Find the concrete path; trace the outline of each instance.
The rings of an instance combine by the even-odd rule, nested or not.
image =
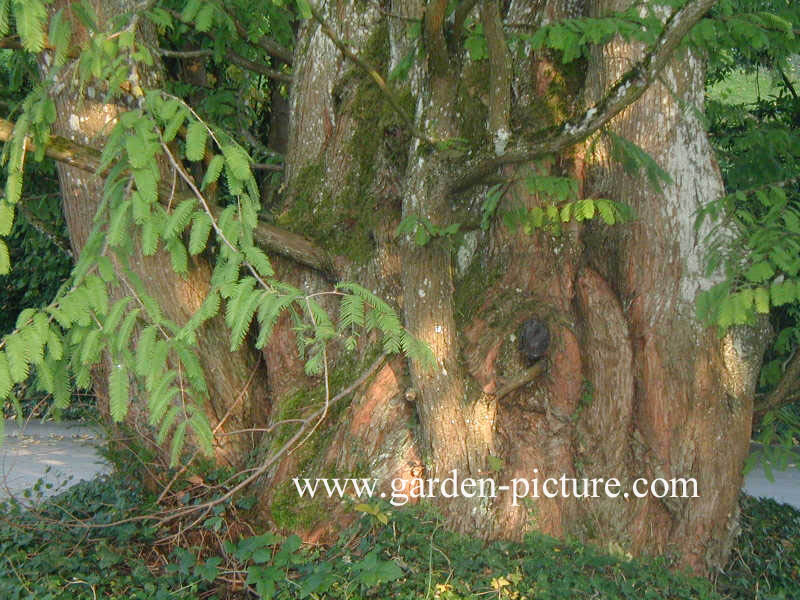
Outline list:
[[[5,437],[0,446],[0,502],[12,495],[25,502],[35,502],[38,497],[25,498],[21,496],[22,491],[35,485],[40,478],[52,487],[41,486],[42,496],[52,495],[84,479],[91,479],[101,473],[111,472],[111,468],[103,461],[96,448],[103,440],[98,430],[82,425],[35,421],[31,421],[20,427],[13,419],[5,422]]]
[[[779,502],[791,505],[800,510],[800,454],[796,461],[790,461],[785,470],[779,471],[773,468],[772,474],[775,481],[771,482],[767,479],[764,469],[760,464],[753,468],[746,476],[743,488],[746,493],[752,496],[771,498]],[[753,451],[758,450],[757,445],[753,443]]]
[[[0,447],[0,502],[12,495],[24,500],[20,495],[22,491],[35,485],[40,478],[53,486],[48,489],[42,488],[43,496],[52,495],[83,479],[90,479],[101,473],[111,472],[110,468],[99,455],[96,448],[103,440],[97,430],[81,425],[33,421],[20,428],[14,421],[6,421],[5,439]],[[768,497],[800,509],[800,470],[797,464],[791,464],[786,471],[773,470],[775,482],[768,481],[761,465],[755,468],[745,477],[744,492],[756,497]],[[800,464],[800,454],[796,463]],[[35,497],[27,501],[35,501]]]

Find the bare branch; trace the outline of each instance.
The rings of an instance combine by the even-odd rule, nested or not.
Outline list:
[[[291,83],[293,79],[291,75],[274,70],[239,55],[230,50],[225,54],[229,60],[235,64],[243,68],[266,76],[277,81],[281,81],[287,83]]]
[[[293,62],[292,50],[286,48],[267,36],[263,36],[255,41],[265,52],[291,66]],[[228,13],[233,21],[239,35],[243,39],[248,40],[249,38],[246,30],[234,16]]]
[[[690,30],[714,4],[717,0],[697,0],[688,4],[671,15],[666,21],[664,30],[651,50],[624,75],[599,102],[576,117],[556,126],[543,129],[535,134],[533,142],[518,145],[499,157],[485,153],[469,162],[467,167],[453,177],[448,187],[449,193],[456,193],[477,185],[503,165],[527,162],[548,155],[560,152],[571,146],[584,140],[605,125],[618,114],[642,96],[671,58],[673,52]]]
[[[212,508],[226,501],[238,492],[251,484],[264,474],[280,457],[294,450],[296,444],[310,427],[316,428],[326,416],[328,407],[338,402],[352,393],[371,377],[385,362],[388,355],[383,352],[352,384],[325,403],[324,407],[319,409],[303,421],[301,425],[291,438],[276,452],[272,455],[258,467],[246,478],[219,497],[201,504],[173,511],[159,521],[160,525],[198,511],[203,511],[203,515]]]
[[[283,166],[275,164],[263,163],[255,163],[250,166],[254,170],[264,170],[268,171],[281,172],[284,170]]]
[[[282,61],[286,64],[292,66],[292,51],[266,36],[263,36],[254,42],[265,51],[272,56]],[[235,17],[231,13],[226,11],[234,24],[241,39],[251,42],[247,31]],[[176,19],[181,20],[181,12],[174,10],[169,11]],[[225,10],[221,4],[219,7],[223,10]]]

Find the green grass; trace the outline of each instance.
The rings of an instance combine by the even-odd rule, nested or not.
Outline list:
[[[779,89],[776,79],[776,74],[761,72],[748,73],[741,71],[735,71],[723,80],[709,87],[707,93],[710,99],[733,105],[752,105],[761,99],[766,99],[778,93]]]

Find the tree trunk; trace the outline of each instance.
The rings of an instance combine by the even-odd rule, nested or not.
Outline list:
[[[555,56],[505,41],[503,22],[529,31],[556,19],[622,8],[613,0],[487,2],[449,23],[445,1],[395,0],[388,11],[361,2],[331,4],[322,15],[330,29],[308,20],[300,30],[294,56],[286,169],[287,191],[275,208],[277,224],[309,238],[335,257],[341,280],[358,282],[399,308],[408,330],[431,347],[437,361],[434,368],[394,358],[356,392],[348,406],[332,406],[324,428],[273,468],[262,482],[261,514],[278,525],[319,537],[339,523],[317,519],[343,513],[341,505],[329,500],[333,513],[311,510],[288,480],[295,475],[375,476],[389,494],[392,478],[404,478],[406,492],[413,490],[412,478],[494,478],[499,486],[537,478],[539,495],[531,485],[522,503],[508,492],[492,497],[433,498],[454,528],[487,536],[518,538],[528,531],[577,536],[616,552],[668,554],[700,572],[723,562],[735,529],[741,471],[748,447],[754,388],[766,332],[740,329],[721,339],[694,320],[694,296],[712,283],[703,276],[692,218],[698,206],[723,192],[706,135],[691,108],[703,106],[703,60],[686,50],[664,68],[662,80],[609,124],[611,130],[644,148],[674,179],[659,193],[641,177],[624,174],[602,138],[577,146],[585,137],[529,161],[503,159],[508,142],[535,136],[595,103],[643,53],[642,48],[615,39],[589,57],[563,68]],[[279,322],[263,355],[265,370],[246,349],[231,355],[220,318],[208,323],[198,341],[210,387],[212,427],[247,429],[301,417],[322,401],[321,379],[305,376],[289,318]],[[489,184],[503,180],[499,213],[544,208],[548,198],[523,184],[528,173],[575,178],[580,199],[609,198],[632,206],[636,219],[610,227],[570,221],[528,233],[496,216],[480,227]],[[209,266],[200,260],[187,280],[176,277],[163,253],[151,259],[137,255],[130,259],[173,320],[185,321],[209,286]],[[697,498],[616,497],[576,498],[574,493],[543,496],[543,479],[578,478],[617,478],[621,495],[639,478],[696,478]],[[82,143],[99,143],[121,108],[86,101],[71,90],[59,96],[58,132]],[[82,247],[103,190],[71,167],[59,169],[73,246]],[[378,340],[369,337],[353,355],[331,346],[331,382],[334,393],[349,386],[373,359]],[[551,339],[546,357],[532,367],[518,349],[519,326],[533,319],[547,324]],[[407,73],[380,92],[372,76],[339,51],[355,52],[385,78],[421,44],[408,32],[408,20],[420,21],[423,44]],[[285,258],[274,257],[276,276],[311,293],[331,288],[326,276]],[[460,169],[488,147],[503,165],[477,186],[456,192],[453,181]],[[465,16],[481,21],[488,57],[473,62],[460,47]],[[426,245],[394,233],[401,222],[417,220],[433,232]],[[221,457],[241,457],[251,444],[241,441],[222,447]],[[288,423],[261,446],[269,453],[284,444]],[[457,222],[462,226],[457,236],[442,235],[442,229]]]
[[[453,171],[446,152],[432,151],[412,135],[362,70],[341,57],[331,39],[312,21],[302,30],[296,56],[288,163],[289,189],[284,222],[358,264],[346,276],[359,279],[401,307],[408,329],[433,348],[438,366],[429,372],[411,365],[408,383],[388,385],[382,399],[376,387],[356,399],[338,424],[337,446],[310,463],[318,471],[333,462],[343,473],[356,467],[348,447],[366,446],[361,462],[385,478],[404,472],[399,457],[423,456],[423,465],[404,458],[408,470],[441,479],[457,469],[460,478],[493,476],[506,485],[512,478],[618,478],[623,492],[638,478],[696,478],[699,498],[537,498],[517,507],[508,493],[493,499],[436,499],[454,527],[491,536],[517,537],[532,529],[555,535],[577,535],[615,551],[667,554],[700,571],[723,562],[735,529],[742,466],[748,450],[753,391],[767,332],[741,329],[721,339],[694,320],[694,295],[713,283],[703,276],[693,217],[699,205],[722,194],[721,180],[702,126],[690,107],[702,108],[704,75],[702,59],[685,50],[667,66],[662,80],[612,122],[611,130],[644,148],[674,180],[661,192],[621,169],[602,142],[574,148],[555,158],[502,169],[509,180],[528,170],[578,178],[583,198],[609,198],[628,203],[637,214],[633,222],[611,227],[568,223],[558,238],[542,230],[529,235],[496,222],[487,232],[476,228],[486,188],[453,198],[446,185]],[[491,3],[481,11],[490,57],[477,64],[446,52],[447,43],[436,28],[436,6],[395,1],[391,14],[423,20],[426,51],[395,90],[419,130],[436,139],[462,137],[479,144],[496,143],[504,123],[516,132],[543,129],[597,100],[640,56],[643,48],[614,39],[583,64],[580,72],[562,70],[553,56],[519,49],[506,56],[502,45],[493,47]],[[413,48],[402,19],[386,17],[370,6],[346,4],[323,16],[339,38],[353,41],[361,57],[385,75]],[[548,324],[552,338],[543,376],[499,399],[498,391],[526,367],[514,341],[520,325],[533,317]],[[545,3],[513,1],[503,19],[534,28],[546,20],[621,8],[599,0],[582,7],[573,2]],[[427,219],[436,227],[461,222],[463,235],[454,249],[441,237],[421,247],[390,235],[401,219],[411,216]],[[407,384],[420,427],[414,436],[403,419],[395,420],[396,435],[378,438],[364,412],[391,405]],[[333,239],[309,215],[322,210],[333,223],[358,222],[347,243]],[[500,208],[541,206],[544,199],[511,182]],[[500,90],[507,72],[513,73],[511,111]],[[394,468],[385,469],[385,456],[393,456]],[[377,211],[388,225],[367,216]]]
[[[221,316],[208,321],[198,333],[198,346],[209,390],[206,409],[212,429],[219,433],[265,426],[269,413],[264,372],[256,354],[247,348],[235,352],[219,351],[229,345],[229,333]],[[57,115],[53,131],[69,140],[101,149],[120,113],[137,105],[141,98],[132,93],[111,104],[100,100],[106,93],[103,82],[93,82],[83,90],[67,71],[60,74],[61,80],[55,82]],[[174,273],[169,256],[163,249],[152,256],[143,256],[138,250],[126,258],[132,272],[140,277],[147,291],[160,305],[168,318],[182,326],[199,307],[209,291],[210,267],[202,256],[195,257],[188,276],[182,277]],[[103,180],[75,167],[59,164],[58,171],[65,215],[73,250],[76,257],[84,246],[93,227],[94,218],[103,197]],[[214,444],[217,457],[223,464],[240,464],[245,455],[254,447],[254,437],[245,435],[231,436],[217,435]],[[126,422],[137,432],[139,440],[161,454],[165,462],[169,462],[154,440],[156,434],[148,424],[147,413],[143,404],[133,402]],[[158,87],[162,79],[160,64],[149,68],[142,65],[131,73],[130,89]],[[131,2],[119,0],[115,2],[92,2],[101,24],[131,8]],[[54,11],[63,6],[75,32],[74,43],[85,43],[88,35],[77,16],[71,14],[71,2],[57,2]],[[117,267],[118,282],[112,300],[133,294],[132,289],[119,265],[122,258],[109,251]],[[100,367],[95,378],[95,390],[107,410],[107,367]],[[46,69],[52,57],[44,52],[42,67]],[[145,31],[141,35],[152,38],[154,33]]]

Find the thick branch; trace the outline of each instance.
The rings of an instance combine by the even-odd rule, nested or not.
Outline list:
[[[266,36],[263,36],[255,41],[265,52],[291,66],[293,61],[292,51]],[[229,13],[240,37],[245,40],[249,39],[248,32],[235,17]]]
[[[19,50],[23,49],[20,41],[18,36],[9,36],[11,37],[0,38],[0,48],[7,49],[12,49]]]
[[[291,75],[275,70],[241,56],[229,49],[226,53],[227,58],[233,63],[247,70],[264,75],[272,79],[288,83],[292,82]],[[213,55],[213,51],[209,49],[204,49],[185,51],[177,51],[160,48],[156,51],[162,56],[177,58],[196,58]]]
[[[312,15],[328,39],[341,51],[344,56],[353,62],[367,74],[376,84],[395,112],[401,118],[412,135],[432,145],[435,143],[425,133],[417,129],[412,118],[405,111],[381,75],[369,64],[354,52],[344,41],[340,39],[325,21],[315,7],[310,6]]]
[[[46,152],[47,156],[55,160],[86,171],[95,172],[99,163],[101,153],[93,148],[75,143],[57,136],[51,136]],[[15,123],[4,119],[0,119],[0,141],[6,142],[10,140],[13,134]],[[35,145],[29,142],[26,146],[26,150],[35,151]]]
[[[671,15],[666,22],[664,30],[652,49],[624,75],[599,102],[578,116],[558,126],[543,129],[534,135],[534,142],[518,145],[502,156],[483,155],[469,162],[467,167],[453,178],[448,187],[450,193],[456,193],[477,185],[503,165],[527,162],[548,155],[560,152],[571,146],[584,140],[601,128],[623,110],[641,97],[670,59],[673,52],[690,30],[714,4],[717,0],[695,0]]]
[[[510,135],[509,124],[510,120],[512,65],[510,53],[507,46],[502,26],[502,22],[498,0],[485,0],[481,7],[480,16],[486,39],[490,69],[489,92],[490,99],[489,108],[489,126],[494,138],[495,154],[502,155],[505,150],[505,145]]]
[[[269,251],[291,259],[318,271],[330,279],[338,279],[338,271],[334,260],[325,251],[301,236],[266,223],[260,223],[254,232],[254,239],[258,245]],[[93,148],[79,144],[58,136],[51,136],[45,154],[50,158],[91,173],[96,173],[100,158],[100,152]],[[14,128],[14,123],[0,118],[0,141],[6,142],[11,138]],[[34,143],[27,143],[26,149],[32,152],[36,150]],[[171,190],[165,189],[161,195],[168,198],[171,194]]]
[[[444,22],[448,4],[447,0],[429,0],[425,13],[423,22],[425,42],[433,75],[443,77],[448,74],[449,54],[444,35]]]
[[[791,359],[781,379],[775,389],[755,404],[754,409],[754,423],[759,423],[766,413],[771,410],[792,402],[796,400],[796,396],[797,384],[800,379],[800,351],[796,351],[794,355]]]
[[[478,0],[465,0],[456,7],[454,18],[454,24],[452,32],[452,37],[454,41],[460,40],[466,19],[477,4]]]

